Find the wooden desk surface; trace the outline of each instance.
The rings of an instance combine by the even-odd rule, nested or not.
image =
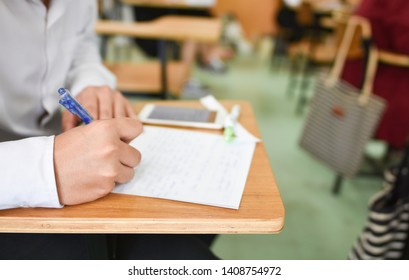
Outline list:
[[[121,2],[128,5],[139,6],[153,7],[164,8],[168,8],[189,9],[207,9],[211,8],[211,5],[209,5],[198,3],[192,4],[194,3],[190,3],[186,0],[121,0]]]
[[[217,233],[221,234],[244,233],[278,233],[282,230],[284,223],[284,209],[281,197],[275,181],[263,143],[258,143],[255,152],[239,210],[229,209],[160,199],[118,194],[110,194],[96,201],[76,206],[67,206],[61,209],[47,209],[43,208],[0,210],[0,232],[62,233]],[[228,101],[222,102],[228,110],[235,103],[241,104],[242,110],[239,120],[242,125],[255,135],[260,136],[252,109],[249,103],[243,101],[237,102]],[[163,103],[179,105],[183,102],[183,106],[202,107],[197,101],[162,101],[154,103]],[[139,111],[144,103],[135,104],[135,109]]]
[[[218,42],[222,29],[222,24],[219,19],[201,18],[189,16],[164,16],[148,22],[126,22],[106,20],[98,20],[95,26],[95,30],[97,34],[110,35],[121,35],[133,37],[153,39],[160,39],[176,41],[181,41],[192,40],[197,42],[210,43]]]

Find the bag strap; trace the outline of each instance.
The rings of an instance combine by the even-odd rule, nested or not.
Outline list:
[[[328,87],[334,86],[337,81],[340,80],[341,75],[344,68],[348,53],[351,46],[356,31],[358,27],[361,27],[363,40],[370,41],[371,35],[371,28],[369,22],[364,18],[357,16],[351,16],[348,22],[338,51],[335,60],[334,64],[325,83]],[[372,89],[378,63],[378,51],[372,43],[369,49],[369,56],[367,68],[365,72],[364,85],[363,83],[361,94],[358,100],[360,105],[365,105],[369,100],[372,93]]]
[[[358,101],[360,105],[366,105],[368,102],[371,96],[373,91],[372,91],[377,69],[379,57],[379,52],[377,48],[373,46],[371,46],[369,52],[368,64],[366,70],[365,76],[364,83],[362,87],[362,94],[359,96]]]

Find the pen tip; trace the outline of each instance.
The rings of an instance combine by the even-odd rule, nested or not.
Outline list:
[[[59,94],[62,95],[67,91],[63,88],[59,88],[58,91]]]

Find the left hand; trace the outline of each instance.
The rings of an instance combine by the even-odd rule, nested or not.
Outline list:
[[[76,98],[92,116],[96,120],[108,119],[120,117],[128,117],[135,118],[136,116],[128,100],[118,91],[114,90],[107,86],[90,86],[81,91],[76,97]],[[66,109],[62,114],[62,131],[66,131],[78,125],[81,121],[80,119],[68,111]]]

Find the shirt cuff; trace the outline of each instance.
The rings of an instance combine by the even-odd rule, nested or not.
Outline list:
[[[42,176],[44,183],[45,190],[44,191],[44,200],[39,202],[45,205],[41,207],[48,207],[59,208],[63,207],[59,200],[58,192],[55,178],[54,161],[54,144],[55,136],[50,136],[48,137],[44,137],[44,152],[41,161],[43,162],[42,166],[44,167],[38,171],[42,172]]]
[[[0,159],[0,169],[6,171],[4,175],[0,179],[0,209],[26,207],[36,207],[61,208],[62,206],[59,201],[54,172],[54,162],[53,158],[54,148],[54,135],[47,137],[34,137],[16,141],[12,141],[0,143],[0,153],[2,156]]]

